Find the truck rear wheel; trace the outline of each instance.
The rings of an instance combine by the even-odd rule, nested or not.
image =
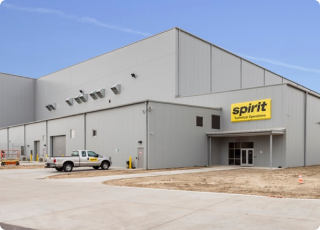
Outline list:
[[[63,168],[59,168],[55,167],[56,170],[60,172],[63,171]]]
[[[107,170],[108,169],[110,165],[109,162],[105,161],[103,163],[102,161],[101,167],[103,170]]]
[[[71,172],[73,169],[73,165],[70,163],[68,162],[64,164],[63,169],[65,172]]]

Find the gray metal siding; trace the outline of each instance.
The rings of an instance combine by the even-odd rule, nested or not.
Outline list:
[[[17,150],[21,149],[18,147],[24,146],[24,126],[17,126],[19,127],[15,127],[9,128],[9,149],[12,150]]]
[[[135,168],[137,165],[136,159],[138,146],[146,148],[146,107],[144,103],[133,105],[109,110],[86,114],[86,135],[87,149],[93,150],[102,155],[111,156],[112,158],[113,166],[122,167],[126,167],[126,161],[128,161],[131,155]],[[97,136],[92,136],[92,131],[93,129],[97,130]],[[139,144],[138,141],[142,141],[142,144]]]
[[[240,78],[241,78],[240,73],[241,65],[240,67],[241,60],[237,57],[222,50],[213,46],[212,49],[212,91],[214,92],[225,91],[229,90],[240,89],[240,83],[241,85]]]
[[[66,152],[67,156],[71,155],[72,150],[84,149],[84,120],[83,115],[77,115],[79,116],[67,117],[69,118],[64,118],[53,120],[48,121],[48,141],[49,139],[54,136],[60,136],[65,135],[66,137]],[[51,148],[51,144],[50,141],[49,141],[48,146],[49,156],[52,156]],[[70,130],[75,130],[75,138],[71,138],[70,134]]]
[[[282,77],[279,76],[266,70],[265,73],[265,85],[269,85],[280,84],[282,83]]]
[[[34,142],[36,141],[40,141],[40,150],[39,157],[46,158],[46,153],[47,155],[46,148],[46,122],[39,122],[41,123],[37,123],[26,125],[25,128],[26,140],[25,147],[25,151],[29,157],[31,149],[34,153],[35,151],[35,146]]]
[[[197,166],[205,166],[208,162],[208,152],[205,132],[212,131],[211,126],[211,115],[215,114],[220,115],[221,112],[217,110],[191,107],[158,103],[152,102],[148,104],[153,108],[149,115],[149,169],[178,167]],[[203,127],[196,127],[196,116],[203,116]]]
[[[0,73],[0,106],[1,110],[0,121],[0,127],[4,127],[14,125],[30,122],[34,120],[34,100],[33,96],[34,90],[34,85],[35,79],[26,78],[7,74]]]
[[[1,130],[0,131],[0,150],[7,150],[8,146],[7,148],[8,137],[7,133],[7,129],[3,129]]]
[[[287,89],[286,118],[286,153],[287,167],[291,167],[302,166],[304,165],[304,109],[305,96],[303,92],[292,87],[288,86]]]
[[[169,31],[125,47],[73,66],[51,74],[47,76],[37,79],[36,94],[36,119],[38,120],[64,116],[97,110],[148,99],[163,100],[173,98],[175,94],[176,56],[176,30]],[[65,101],[67,98],[74,97],[80,94],[79,89],[83,90],[87,93],[100,88],[106,88],[106,97],[103,99],[93,100],[89,95],[89,101],[78,105],[75,101],[73,106],[69,106]],[[109,89],[115,84],[121,84],[121,94],[116,95]],[[57,110],[49,112],[44,106],[53,102],[57,102]],[[136,78],[131,78],[131,73],[136,73]]]
[[[180,91],[181,95],[192,95],[210,92],[211,79],[210,72],[211,65],[210,60],[211,53],[209,44],[198,39],[183,32],[180,32],[179,39],[180,37],[179,46],[179,65],[179,73]]]
[[[244,60],[242,60],[242,88],[248,88],[252,87],[263,86],[264,84],[264,69],[263,69]]]
[[[237,130],[262,129],[281,127],[285,127],[284,117],[283,114],[285,113],[284,108],[286,101],[285,93],[284,89],[285,85],[274,85],[276,86],[271,86],[256,88],[225,92],[203,95],[192,97],[182,97],[175,100],[176,103],[189,104],[215,108],[220,107],[222,108],[221,128],[228,131]],[[268,98],[272,99],[272,118],[268,120],[253,121],[239,122],[231,123],[231,104],[237,103],[257,100],[264,99],[268,99]]]
[[[320,99],[315,97],[311,95],[308,95],[307,102],[307,150],[306,161],[306,165],[315,165],[320,164],[320,143],[319,139],[320,135]]]

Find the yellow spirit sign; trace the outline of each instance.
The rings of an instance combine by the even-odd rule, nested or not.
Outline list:
[[[261,100],[246,102],[234,104],[231,105],[231,121],[234,122],[238,122],[256,120],[271,119],[271,99],[264,99],[262,100]]]

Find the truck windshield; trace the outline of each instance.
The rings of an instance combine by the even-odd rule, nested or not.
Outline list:
[[[72,156],[79,156],[79,152],[77,151],[73,151],[71,155]]]

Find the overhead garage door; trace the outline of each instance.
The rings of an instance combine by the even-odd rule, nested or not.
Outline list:
[[[52,139],[52,150],[53,156],[62,156],[62,155],[66,156],[66,136],[53,136]]]

